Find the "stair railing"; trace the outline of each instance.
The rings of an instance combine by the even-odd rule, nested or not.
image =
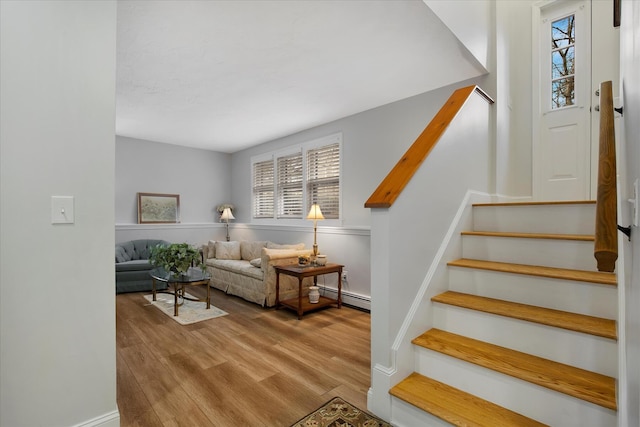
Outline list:
[[[597,261],[598,271],[613,272],[618,255],[617,226],[617,185],[616,156],[614,124],[614,114],[612,81],[601,82],[600,91],[600,118],[599,151],[595,231],[594,256]]]
[[[468,99],[474,92],[478,94],[490,104],[495,102],[479,86],[471,85],[457,90],[454,92],[421,134],[371,195],[365,204],[365,208],[386,208],[390,207],[435,146],[457,114]]]

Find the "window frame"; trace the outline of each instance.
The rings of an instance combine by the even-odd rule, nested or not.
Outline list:
[[[342,132],[334,134],[286,147],[276,150],[251,157],[250,162],[251,178],[250,182],[251,204],[251,223],[258,224],[285,226],[308,226],[309,222],[306,218],[309,207],[307,197],[308,190],[307,151],[335,144],[337,143],[339,152],[338,161],[339,161],[338,208],[338,218],[334,219],[326,219],[321,222],[322,226],[342,226],[342,209],[343,203],[342,199],[343,171],[343,143]],[[278,183],[278,158],[290,156],[296,153],[300,153],[302,157],[302,202],[303,210],[301,218],[278,217],[279,208]],[[274,198],[274,208],[273,217],[265,218],[267,217],[258,218],[254,217],[255,204],[254,187],[254,164],[272,160],[274,167],[274,186],[273,190]]]

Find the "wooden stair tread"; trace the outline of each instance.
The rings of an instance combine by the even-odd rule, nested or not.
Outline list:
[[[455,388],[417,373],[413,373],[391,389],[389,393],[455,426],[500,427],[514,426],[531,427],[546,426],[541,423]]]
[[[516,274],[523,274],[535,276],[587,282],[611,285],[617,285],[617,280],[616,275],[612,273],[568,269],[551,267],[488,261],[462,258],[448,263],[449,267],[450,266],[481,269]]]
[[[480,236],[495,237],[518,238],[545,239],[564,240],[587,241],[594,241],[595,237],[592,235],[570,234],[559,234],[537,233],[502,232],[482,231],[463,231],[461,235]]]
[[[448,291],[432,297],[432,301],[493,314],[527,321],[593,335],[615,340],[617,339],[616,324],[615,320],[608,319],[535,306],[451,291]]]
[[[481,207],[504,206],[533,206],[556,205],[595,205],[597,201],[593,200],[583,200],[581,201],[535,201],[513,202],[507,202],[485,203],[476,203],[471,206],[475,207]]]
[[[432,329],[411,341],[416,345],[508,375],[575,397],[612,410],[617,410],[615,391],[617,386],[614,378],[517,351],[436,329]]]

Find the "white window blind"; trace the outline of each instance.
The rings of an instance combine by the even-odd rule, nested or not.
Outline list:
[[[295,154],[277,158],[277,193],[278,207],[277,218],[302,218],[303,212],[303,168],[302,153],[300,152]]]
[[[268,160],[254,163],[253,168],[253,196],[254,200],[253,209],[253,218],[273,218],[274,214],[274,160]]]
[[[339,218],[340,185],[340,145],[337,143],[307,150],[307,211],[314,202],[319,205],[323,214],[326,219],[335,219]]]
[[[319,203],[325,219],[340,219],[341,189],[340,173],[342,134],[338,133],[273,152],[262,154],[251,159],[253,194],[253,218],[257,220],[275,220],[287,219],[304,221],[312,204]],[[298,222],[290,221],[291,225]]]

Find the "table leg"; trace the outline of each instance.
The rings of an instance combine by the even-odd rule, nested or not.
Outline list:
[[[302,305],[302,286],[303,278],[299,276],[299,283],[298,302],[298,320],[301,320],[303,314]]]
[[[341,309],[341,302],[342,304],[341,298],[342,278],[342,269],[340,269],[340,270],[338,273],[338,291],[337,304],[337,308]]]
[[[178,283],[174,283],[174,316],[178,316],[178,299],[179,287]]]
[[[279,287],[280,289],[279,280],[280,275],[279,271],[276,271],[276,289],[275,302],[275,306],[276,310],[279,309]],[[266,275],[266,270],[265,273]]]
[[[154,278],[152,278],[152,300],[155,301],[156,301],[156,279]]]
[[[206,282],[205,285],[207,288],[207,304],[206,308],[209,309],[210,309],[210,283],[208,282]]]

